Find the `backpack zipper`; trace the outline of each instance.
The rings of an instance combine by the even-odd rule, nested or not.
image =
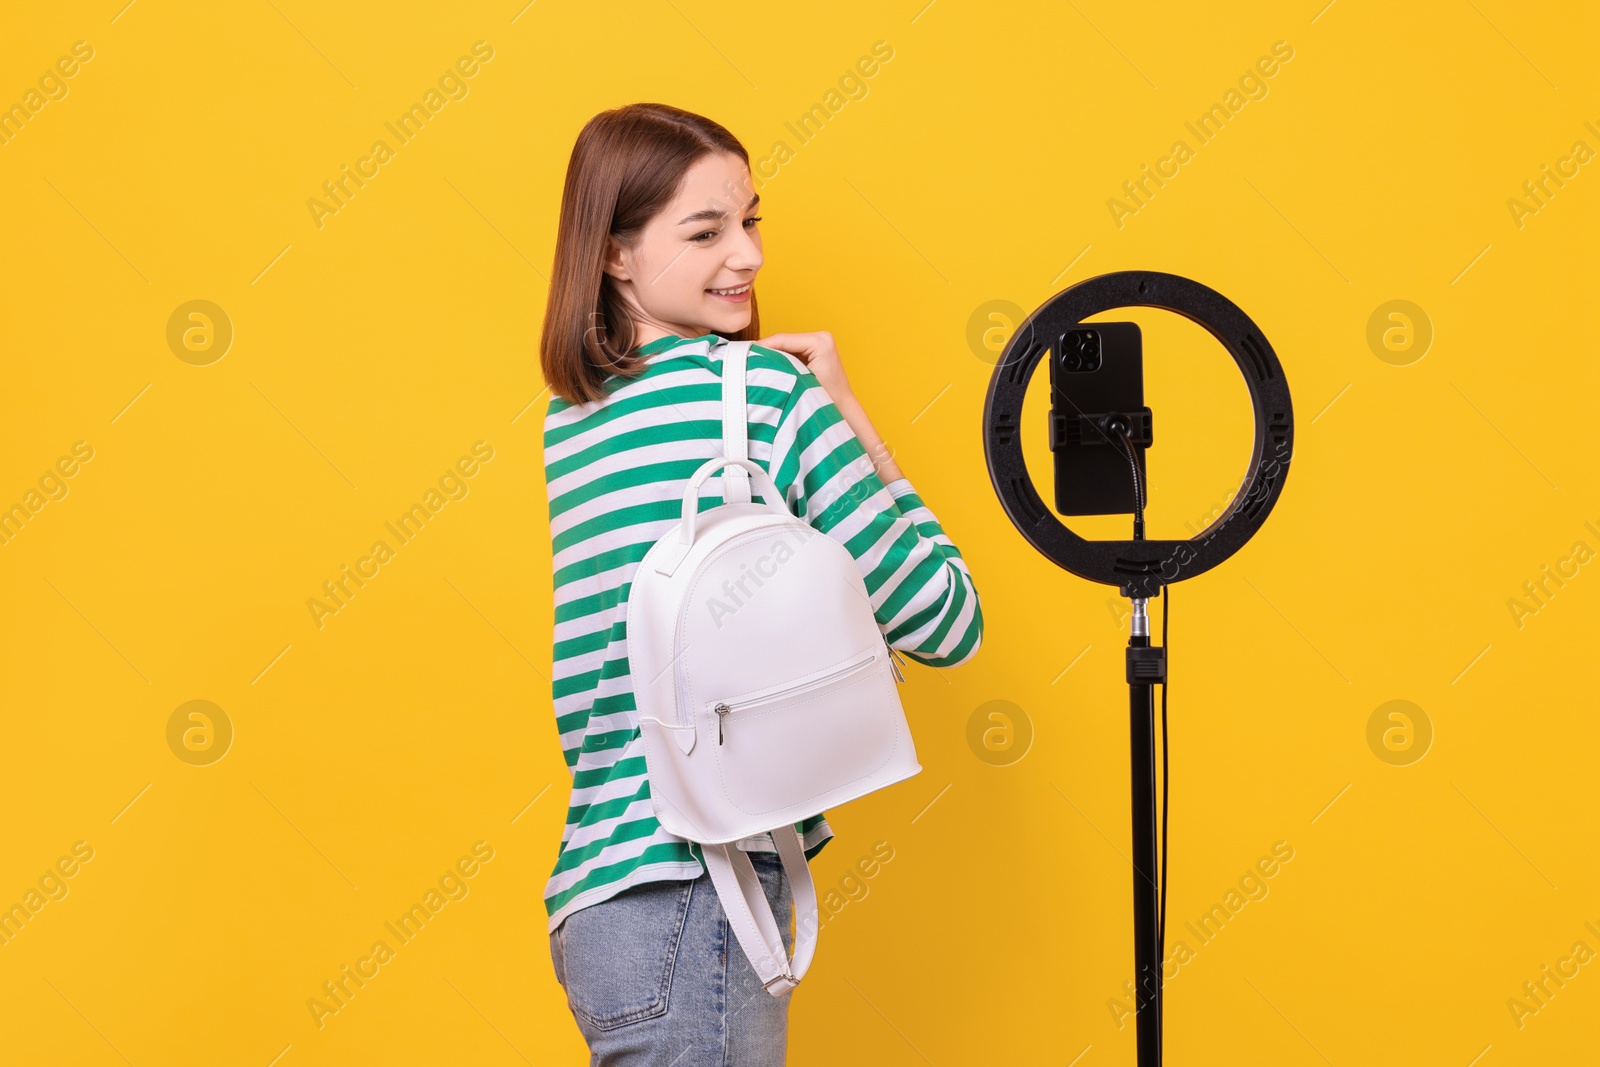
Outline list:
[[[723,726],[728,714],[749,706],[769,702],[822,686],[841,677],[858,671],[875,660],[876,652],[870,652],[851,663],[836,669],[825,675],[756,696],[734,701],[717,703],[713,710],[718,714],[718,745],[724,744]]]
[[[905,677],[896,661],[897,659],[903,662],[904,658],[900,652],[887,642],[886,635],[883,640],[890,655],[890,665],[897,682],[905,682]]]

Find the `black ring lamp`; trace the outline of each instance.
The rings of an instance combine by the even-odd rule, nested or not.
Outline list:
[[[1089,278],[1056,294],[1015,329],[995,367],[983,411],[986,462],[994,489],[1013,524],[1037,550],[1070,573],[1094,582],[1117,586],[1133,607],[1125,671],[1130,690],[1130,715],[1138,1062],[1141,1067],[1159,1067],[1161,1062],[1162,998],[1160,922],[1165,904],[1157,900],[1153,686],[1166,683],[1166,648],[1150,646],[1145,601],[1167,586],[1214,568],[1244,546],[1265,521],[1282,490],[1292,453],[1293,422],[1290,392],[1277,356],[1261,330],[1237,305],[1205,285],[1177,275],[1147,271],[1120,271]],[[1153,307],[1177,313],[1204,327],[1231,355],[1247,383],[1254,416],[1254,440],[1249,471],[1226,511],[1201,532],[1186,540],[1087,540],[1072,532],[1044,502],[1030,479],[1023,457],[1021,426],[1025,393],[1042,358],[1066,331],[1083,325],[1089,316],[1124,307]],[[1120,434],[1139,421],[1139,413],[1109,413],[1106,424]]]
[[[1211,570],[1243,546],[1263,523],[1281,491],[1292,451],[1292,406],[1281,365],[1262,332],[1238,306],[1207,286],[1177,275],[1146,271],[1121,271],[1090,278],[1058,293],[1020,325],[1010,338],[993,373],[984,410],[985,451],[991,481],[1011,521],[1036,549],[1066,570],[1090,581],[1119,586],[1123,596],[1153,598],[1161,586]],[[1041,358],[1063,332],[1083,323],[1088,316],[1124,307],[1154,307],[1178,313],[1202,326],[1224,346],[1236,362],[1248,386],[1256,423],[1250,470],[1226,512],[1204,530],[1189,540],[1088,541],[1074,533],[1048,508],[1031,482],[1024,462],[1020,429],[1025,391]]]

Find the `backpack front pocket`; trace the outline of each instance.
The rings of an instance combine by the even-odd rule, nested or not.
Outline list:
[[[718,743],[723,745],[725,722],[728,716],[742,710],[765,707],[775,702],[810,692],[863,670],[870,665],[875,657],[874,653],[867,653],[847,665],[831,669],[818,676],[812,676],[799,682],[789,683],[774,689],[714,703],[713,710],[718,715]]]
[[[709,701],[705,706],[717,722],[718,743],[712,746],[727,799],[738,809],[752,815],[778,810],[842,790],[884,766],[894,746],[883,743],[898,724],[896,717],[902,714],[890,681],[888,693],[878,651],[873,650],[817,673],[770,688]]]

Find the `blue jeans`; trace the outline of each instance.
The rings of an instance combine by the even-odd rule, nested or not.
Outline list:
[[[549,937],[556,976],[591,1054],[590,1067],[781,1067],[786,1061],[788,1011],[792,990],[777,998],[763,989],[728,922],[708,873],[696,879],[655,881],[632,886],[606,900],[571,913]],[[776,852],[750,852],[750,858],[778,920],[786,951],[793,951],[793,936],[789,928],[792,894]]]

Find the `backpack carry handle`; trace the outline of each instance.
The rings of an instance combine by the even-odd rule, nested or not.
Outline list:
[[[678,537],[668,542],[665,537],[653,565],[659,573],[670,576],[686,556],[694,542],[697,526],[699,489],[713,473],[726,466],[737,466],[746,470],[755,489],[759,490],[764,505],[775,514],[785,518],[794,519],[771,477],[754,461],[726,456],[720,456],[707,460],[691,477],[683,495],[681,518],[678,528]]]
[[[705,462],[690,479],[683,496],[682,519],[680,525],[680,539],[686,548],[693,544],[697,524],[699,489],[713,473],[725,466],[737,466],[748,470],[754,488],[758,489],[766,506],[776,514],[788,518],[793,518],[770,476],[755,461],[719,455]]]

